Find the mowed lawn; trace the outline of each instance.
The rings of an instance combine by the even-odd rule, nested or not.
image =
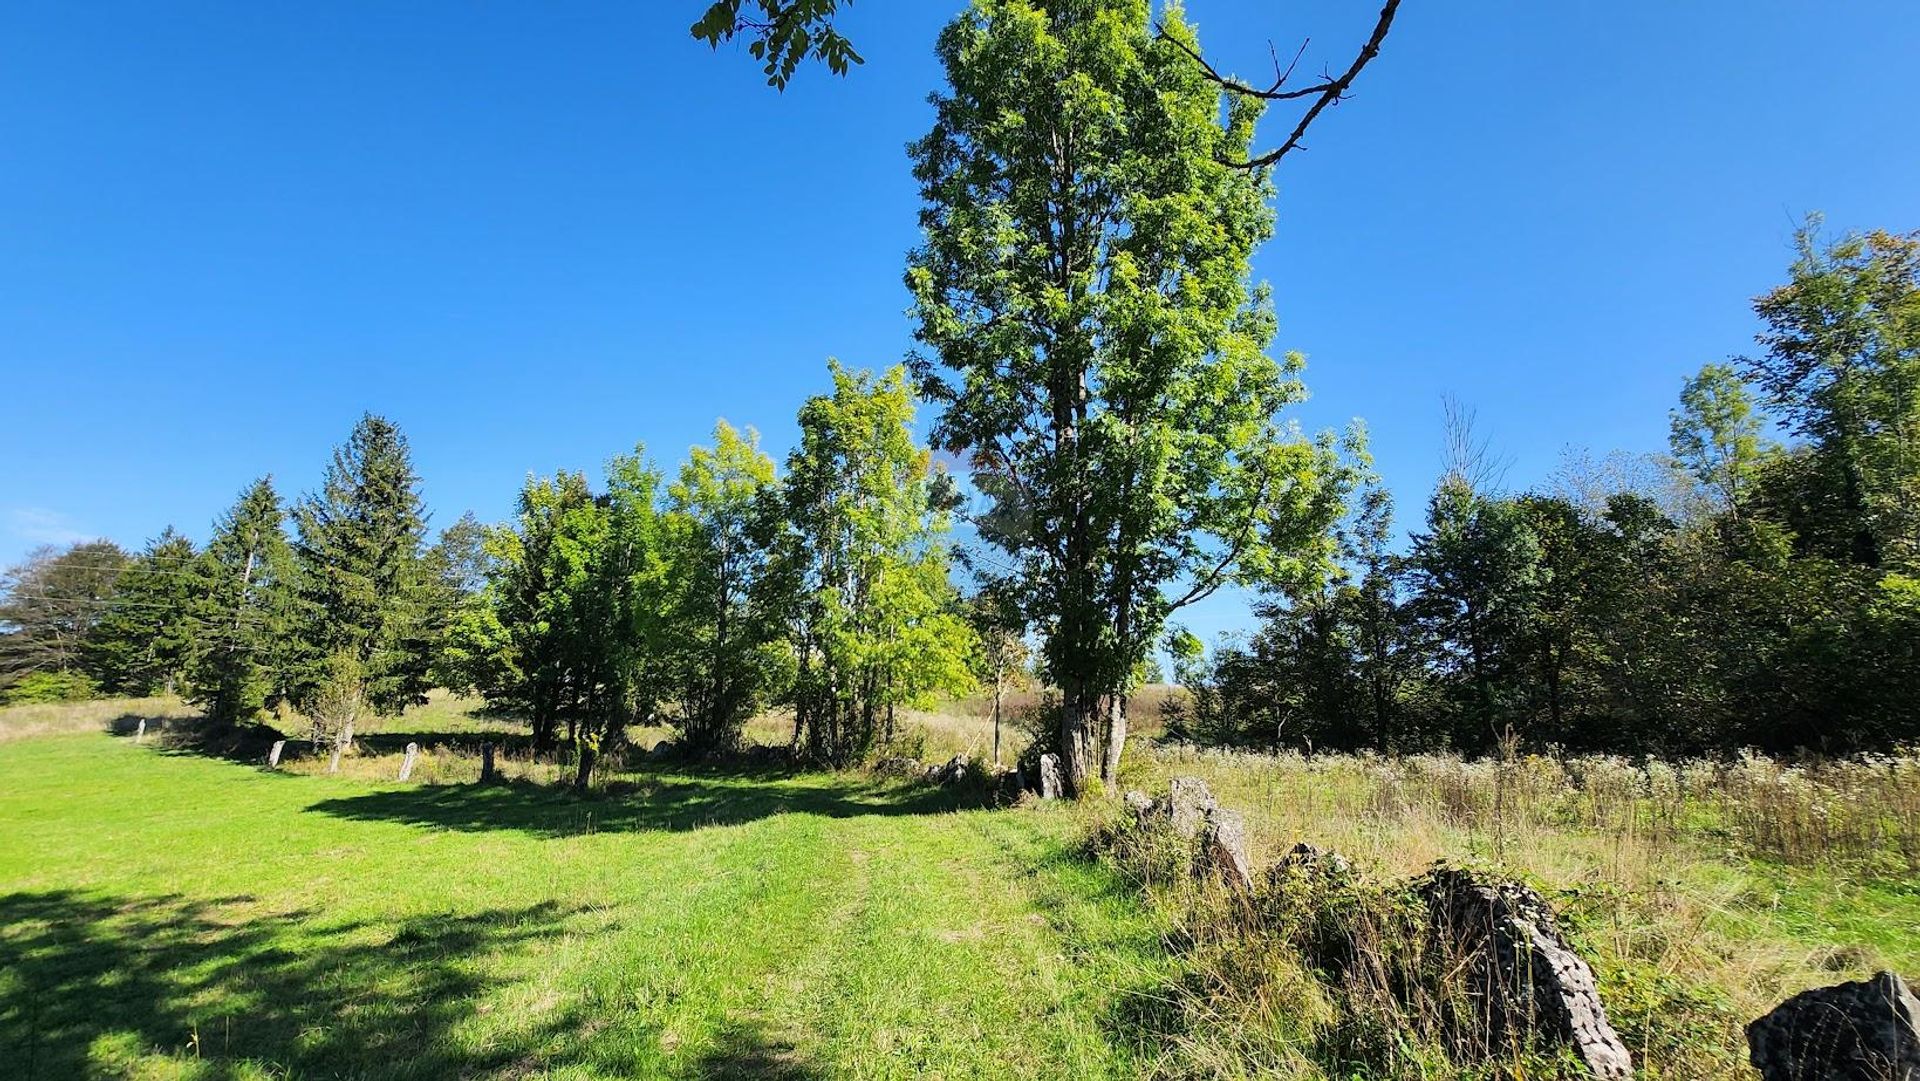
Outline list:
[[[1094,1077],[1138,1074],[1155,1049],[1129,1044],[1168,973],[1156,926],[1128,889],[1071,852],[1076,821],[1062,809],[954,810],[940,791],[834,775],[636,774],[618,795],[584,799],[539,785],[411,785],[282,773],[90,732],[0,741],[0,1075],[7,1078],[930,1077]]]

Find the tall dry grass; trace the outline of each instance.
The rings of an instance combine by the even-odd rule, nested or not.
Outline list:
[[[1619,758],[1518,756],[1474,762],[1451,756],[1265,755],[1166,747],[1135,755],[1127,786],[1159,791],[1177,774],[1204,777],[1223,805],[1246,811],[1257,865],[1303,840],[1342,851],[1361,869],[1376,899],[1443,860],[1533,882],[1561,910],[1570,936],[1596,967],[1608,1007],[1648,1077],[1749,1078],[1741,1026],[1794,992],[1889,967],[1920,975],[1920,941],[1912,933],[1920,903],[1911,886],[1920,839],[1920,761],[1912,756],[1793,764],[1752,756],[1726,762],[1635,763]],[[1243,928],[1236,912],[1173,877],[1147,888],[1191,949],[1192,983],[1208,991],[1184,999],[1200,1043],[1187,1058],[1214,1064],[1248,1057],[1247,1032],[1268,1031],[1285,1046],[1262,1051],[1268,1064],[1311,1076],[1327,1065],[1328,1029],[1274,1018],[1279,1003],[1296,1018],[1321,1018],[1350,1037],[1384,1040],[1374,1076],[1450,1076],[1420,1054],[1393,1052],[1384,1013],[1355,1016],[1348,989],[1329,984],[1288,934]],[[1379,904],[1352,910],[1345,933],[1386,953],[1397,947],[1365,928],[1389,924]],[[1410,1018],[1401,1035],[1428,1032]]]

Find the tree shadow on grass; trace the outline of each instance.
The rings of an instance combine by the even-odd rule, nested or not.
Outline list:
[[[736,1019],[725,1025],[717,1035],[716,1045],[702,1055],[692,1071],[694,1076],[722,1081],[744,1081],[748,1079],[770,1079],[774,1081],[812,1081],[826,1076],[807,1062],[791,1041],[773,1035],[761,1022]]]
[[[528,1048],[543,1046],[550,1032],[490,1039],[482,1050],[464,1046],[452,1030],[472,1015],[490,981],[479,971],[482,957],[570,930],[562,925],[576,915],[550,903],[457,916],[430,916],[381,921],[328,921],[309,912],[256,915],[249,899],[128,898],[93,892],[53,890],[0,895],[0,1058],[7,1077],[30,1081],[125,1073],[155,1053],[193,1061],[189,1075],[218,1079],[261,1075],[465,1077],[526,1061]]]
[[[572,836],[592,832],[676,832],[741,824],[782,814],[807,814],[833,818],[938,814],[984,805],[978,795],[955,788],[891,784],[824,774],[797,777],[750,769],[682,769],[619,782],[611,794],[581,796],[564,787],[519,782],[485,785],[433,785],[376,791],[318,801],[306,809],[323,814],[360,821],[396,821],[424,827],[469,831],[515,831],[546,837]]]

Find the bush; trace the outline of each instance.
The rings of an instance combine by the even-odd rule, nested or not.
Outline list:
[[[90,700],[98,696],[98,685],[90,678],[79,673],[63,672],[36,672],[28,674],[0,693],[0,702],[7,704],[54,703]]]

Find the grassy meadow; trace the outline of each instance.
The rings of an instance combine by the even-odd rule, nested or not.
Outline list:
[[[10,1078],[912,1077],[1387,1076],[1346,1071],[1325,1052],[1334,1018],[1310,971],[1254,941],[1207,935],[1200,925],[1225,919],[1218,894],[1089,855],[1086,839],[1113,805],[984,807],[958,793],[851,773],[750,771],[631,761],[609,767],[584,798],[558,786],[565,766],[532,759],[513,725],[439,697],[428,706],[372,728],[336,775],[295,741],[282,772],[263,770],[261,745],[196,746],[189,711],[166,699],[0,709],[0,1074]],[[1794,769],[1761,760],[1646,768],[1611,760],[1478,762],[1257,756],[1141,747],[1127,784],[1152,790],[1176,773],[1205,776],[1225,804],[1248,811],[1260,859],[1302,839],[1338,848],[1379,879],[1416,873],[1438,858],[1509,868],[1545,889],[1600,974],[1606,1003],[1648,1077],[1747,1077],[1738,1026],[1793,991],[1886,967],[1920,973],[1917,766],[1897,760]],[[983,710],[968,704],[902,720],[928,759],[991,746]],[[479,740],[500,741],[505,784],[476,787]],[[411,782],[395,781],[406,742],[424,747]],[[778,715],[755,722],[759,739],[780,739]]]

